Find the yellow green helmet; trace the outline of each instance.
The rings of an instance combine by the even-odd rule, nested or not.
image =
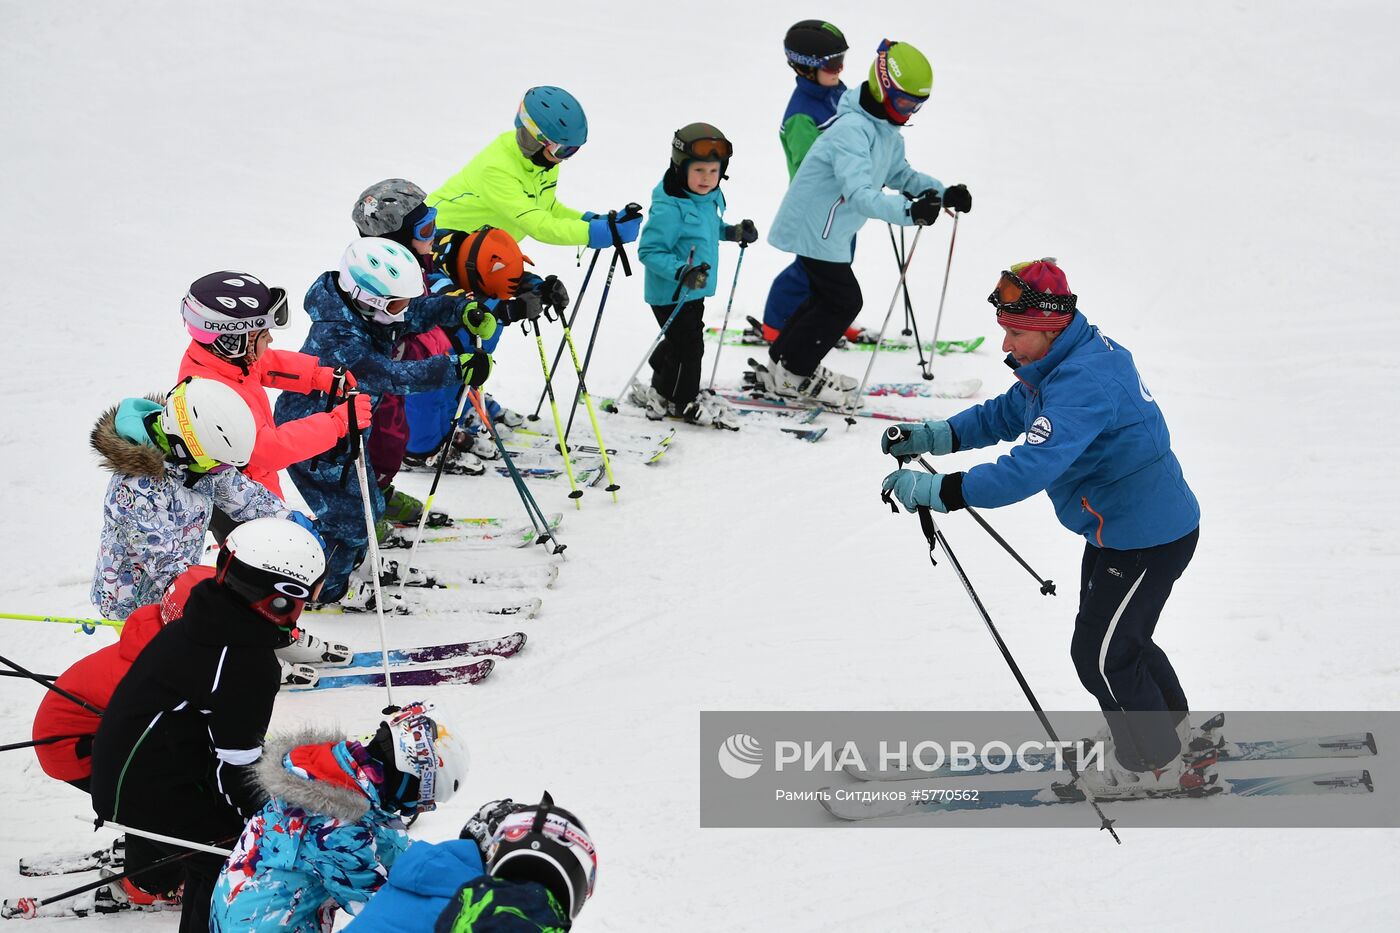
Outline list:
[[[931,93],[933,82],[933,71],[928,59],[916,48],[910,44],[887,39],[882,41],[870,69],[867,86],[874,99],[883,104],[891,121],[901,125],[922,106]]]

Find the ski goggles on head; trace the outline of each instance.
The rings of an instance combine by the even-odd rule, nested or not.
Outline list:
[[[436,208],[423,204],[418,207],[408,218],[408,224],[412,232],[412,240],[431,240],[436,233],[436,218],[438,213]]]
[[[406,312],[412,299],[400,297],[386,297],[375,295],[356,286],[350,297],[354,300],[364,305],[395,319],[401,319]]]
[[[687,156],[694,159],[727,161],[732,157],[732,145],[727,139],[717,138],[701,138],[684,142],[677,140],[672,144]]]
[[[517,126],[526,132],[533,139],[542,146],[546,153],[559,160],[564,160],[569,158],[580,150],[581,145],[567,145],[553,142],[548,138],[529,114],[522,101],[516,119]]]
[[[889,51],[891,47],[889,40],[884,40],[878,48],[875,66],[876,77],[884,96],[887,107],[894,112],[907,118],[917,112],[926,101],[926,97],[908,93],[899,87],[889,72],[888,63]]]
[[[182,316],[186,324],[201,332],[216,336],[249,334],[253,332],[286,327],[289,321],[289,312],[285,290],[277,288],[270,289],[273,300],[272,306],[264,312],[246,317],[236,317],[210,307],[187,293],[182,302]]]
[[[418,771],[419,792],[415,807],[420,813],[435,809],[435,789],[438,758],[435,745],[438,735],[438,727],[436,721],[426,714],[432,710],[432,705],[421,703],[411,704],[392,718],[389,723],[396,733],[399,749]]]
[[[786,55],[788,61],[794,64],[832,73],[838,73],[844,69],[844,52],[825,56],[813,56],[787,50]]]
[[[1072,295],[1058,296],[1038,291],[1030,286],[1014,271],[1004,270],[988,300],[999,313],[1006,312],[1015,313],[1033,309],[1046,315],[1068,315],[1075,311],[1078,296]]]

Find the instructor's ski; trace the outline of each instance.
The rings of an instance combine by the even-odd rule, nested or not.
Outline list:
[[[484,657],[509,658],[520,652],[528,639],[525,633],[517,632],[506,636],[465,642],[396,649],[388,651],[391,666],[398,665],[434,663],[464,657]],[[355,652],[344,667],[352,668],[373,667],[383,664],[380,650]]]

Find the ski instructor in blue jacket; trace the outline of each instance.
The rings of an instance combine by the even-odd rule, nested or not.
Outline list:
[[[1098,797],[1146,796],[1196,790],[1210,783],[1213,758],[1189,754],[1186,696],[1164,651],[1151,640],[1161,609],[1197,547],[1200,508],[1171,449],[1166,421],[1128,352],[1079,314],[1064,273],[1051,258],[1003,271],[991,297],[1017,384],[1000,396],[941,421],[904,425],[906,440],[881,439],[884,452],[898,455],[945,454],[1025,438],[1011,453],[963,472],[940,474],[900,468],[882,482],[909,512],[922,505],[942,513],[966,507],[1003,507],[1045,490],[1062,525],[1085,538],[1079,607],[1070,651],[1080,679],[1106,712],[1114,751],[1103,771],[1085,770],[1086,779]]]

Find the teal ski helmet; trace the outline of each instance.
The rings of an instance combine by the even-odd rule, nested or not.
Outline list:
[[[556,86],[539,86],[527,90],[518,109],[515,121],[518,138],[531,140],[557,159],[567,159],[587,142],[588,133],[587,118],[580,103],[568,92]]]

